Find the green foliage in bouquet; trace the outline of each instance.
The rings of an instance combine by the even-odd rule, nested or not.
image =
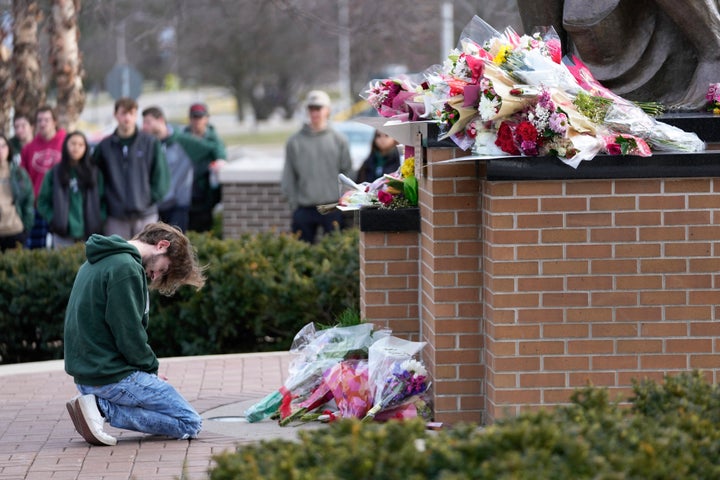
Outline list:
[[[287,350],[294,335],[302,326],[310,322],[334,324],[337,317],[346,310],[359,310],[359,234],[355,228],[322,237],[319,243],[310,245],[289,235],[271,234],[248,235],[239,239],[222,240],[211,234],[189,233],[202,263],[208,265],[206,286],[198,292],[189,287],[182,287],[172,298],[152,293],[149,329],[150,342],[158,356],[176,356],[276,350]],[[66,304],[78,269],[85,259],[83,244],[60,250],[10,250],[0,255],[0,332],[0,363],[15,363],[63,358],[63,327]]]
[[[288,440],[275,440],[240,446],[235,453],[225,453],[215,457],[216,465],[210,472],[210,480],[337,479],[521,479],[622,479],[720,478],[720,388],[709,383],[697,372],[666,378],[663,385],[649,380],[635,383],[630,408],[609,399],[607,390],[589,387],[575,391],[570,404],[550,411],[528,412],[483,429],[471,424],[460,424],[438,432],[427,431],[420,420],[392,421],[384,424],[345,420],[330,424],[326,429],[299,432],[299,446]]]

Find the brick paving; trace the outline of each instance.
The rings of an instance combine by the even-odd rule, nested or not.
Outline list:
[[[282,428],[271,420],[250,424],[240,419],[245,408],[281,385],[287,373],[291,355],[286,352],[161,359],[160,372],[191,402],[204,418],[204,428],[197,440],[184,441],[120,430],[106,425],[106,431],[119,439],[114,447],[89,446],[75,431],[65,406],[66,401],[77,394],[73,381],[64,371],[62,361],[0,366],[0,479],[55,480],[178,480],[206,480],[214,455],[234,448],[238,444],[274,438],[293,438],[299,429],[291,427]],[[228,418],[234,422],[219,422],[218,417]],[[322,428],[313,425],[301,428]]]

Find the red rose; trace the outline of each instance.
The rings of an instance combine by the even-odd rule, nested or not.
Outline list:
[[[610,143],[606,145],[607,154],[612,155],[621,155],[622,153],[620,145],[617,143]]]
[[[385,191],[381,190],[377,192],[378,199],[382,204],[387,206],[391,203],[393,199],[393,195]]]

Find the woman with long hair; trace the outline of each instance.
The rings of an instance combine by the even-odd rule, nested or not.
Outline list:
[[[57,164],[45,175],[38,199],[37,209],[46,220],[53,235],[53,248],[62,248],[87,239],[92,233],[101,233],[106,214],[102,201],[104,184],[102,174],[92,161],[87,140],[84,134],[78,131],[74,131],[66,136],[62,146],[61,161]]]
[[[400,158],[397,141],[383,132],[376,130],[371,146],[371,152],[363,163],[357,173],[356,178],[357,183],[367,182],[371,183],[376,179],[386,174],[393,173],[400,167]]]
[[[13,154],[11,144],[6,136],[0,134],[0,252],[18,246],[23,246],[34,221],[34,194],[32,184],[26,171],[12,161]]]

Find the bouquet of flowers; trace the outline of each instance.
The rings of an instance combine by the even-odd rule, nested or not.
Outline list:
[[[302,401],[294,403],[291,407],[291,412],[285,411],[281,413],[281,417],[279,421],[279,426],[285,426],[294,421],[302,418],[307,414],[314,411],[333,400],[333,394],[326,382],[321,381],[319,385],[313,390],[309,396]],[[292,409],[293,405],[296,408]]]
[[[371,406],[372,399],[368,379],[368,361],[361,359],[345,361],[333,366],[325,372],[324,381],[334,398],[337,408],[335,415],[345,418],[362,418]]]
[[[365,182],[358,185],[340,173],[340,181],[351,186],[341,197],[339,201],[340,208],[348,209],[363,206],[381,206],[387,208],[400,208],[418,205],[418,183],[415,174],[415,166],[414,157],[406,157],[396,172],[382,176],[371,183]]]
[[[720,83],[714,83],[709,85],[708,91],[706,95],[707,106],[706,107],[707,111],[711,112],[715,114],[720,114]]]
[[[372,82],[364,97],[378,112],[381,116],[396,119],[402,121],[411,121],[418,120],[425,116],[425,105],[422,100],[418,101],[418,93],[422,92],[422,87],[418,85],[408,76],[404,76],[392,79],[388,79],[376,80]]]
[[[476,16],[463,31],[458,47],[452,50],[441,67],[432,67],[424,73],[425,81],[415,83],[413,100],[425,104],[425,113],[439,124],[440,138],[451,138],[462,150],[472,150],[472,154],[493,156],[512,155],[555,155],[571,167],[577,167],[581,161],[591,159],[601,151],[624,155],[649,155],[653,149],[692,152],[704,150],[705,144],[694,134],[655,120],[652,116],[661,111],[658,104],[648,103],[639,105],[622,98],[601,85],[576,57],[561,58],[560,40],[552,27],[527,35],[518,35],[511,27],[500,33]],[[708,92],[708,102],[716,102],[718,87]]]
[[[334,327],[317,331],[312,322],[301,329],[294,338],[290,351],[298,355],[291,363],[288,376],[283,386],[265,397],[245,411],[246,420],[252,423],[265,419],[280,411],[282,416],[288,416],[291,412],[291,402],[296,399],[303,399],[310,395],[321,383],[326,370],[350,356],[367,351],[370,345],[379,338],[386,336],[390,332],[383,330],[373,333],[373,324],[367,323],[345,327]]]
[[[369,352],[369,380],[372,386],[373,398],[372,406],[361,420],[365,422],[373,420],[379,413],[414,401],[429,388],[430,384],[426,369],[421,362],[413,358],[424,346],[425,342],[413,342],[394,337],[385,337],[371,346]]]

